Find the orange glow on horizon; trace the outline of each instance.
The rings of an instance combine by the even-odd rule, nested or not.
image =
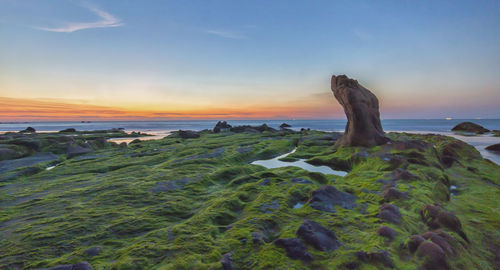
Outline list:
[[[264,119],[321,118],[343,117],[343,111],[336,109],[330,104],[314,104],[302,105],[294,103],[292,104],[271,106],[269,105],[251,106],[229,107],[210,107],[195,109],[190,109],[162,110],[156,111],[145,109],[134,109],[106,106],[101,106],[68,101],[42,100],[10,98],[0,97],[0,121],[56,121],[105,120],[169,120],[208,119]]]

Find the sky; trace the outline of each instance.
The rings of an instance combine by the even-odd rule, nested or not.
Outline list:
[[[193,0],[165,1],[151,0],[89,1],[71,0],[0,0],[0,121],[53,120],[226,119],[260,119],[345,118],[343,111],[329,90],[331,74],[344,74],[356,79],[379,97],[382,118],[500,118],[500,1],[346,1]]]

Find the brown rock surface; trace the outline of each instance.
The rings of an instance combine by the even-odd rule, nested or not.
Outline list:
[[[380,120],[379,106],[377,97],[367,89],[360,85],[356,80],[348,78],[345,74],[337,76],[333,75],[331,81],[331,89],[335,97],[343,107],[348,120],[344,135],[337,141],[336,145],[359,146],[370,147],[387,143],[389,139],[385,137]]]

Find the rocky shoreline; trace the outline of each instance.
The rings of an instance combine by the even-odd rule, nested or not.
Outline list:
[[[293,131],[284,126],[279,131],[265,125],[234,127],[221,121],[213,130],[176,132],[163,139],[118,145],[100,139],[108,133],[88,132],[69,137],[67,132],[34,135],[30,132],[2,135],[0,143],[2,149],[19,149],[19,156],[3,156],[4,164],[49,153],[53,155],[0,172],[0,242],[0,266],[9,269],[346,269],[498,269],[500,260],[500,166],[482,157],[473,146],[448,136],[401,133],[384,133],[376,118],[370,118],[374,127],[359,133],[356,114],[373,115],[375,106],[351,110],[355,105],[350,101],[344,104],[352,127],[343,134],[311,130]],[[272,158],[294,150],[287,158],[348,171],[344,177],[311,172],[297,167],[267,168],[250,163],[256,160]],[[335,82],[333,91],[357,91],[359,84],[349,81],[345,84]],[[69,149],[76,145],[93,151],[72,155]],[[363,144],[352,139],[366,136]]]

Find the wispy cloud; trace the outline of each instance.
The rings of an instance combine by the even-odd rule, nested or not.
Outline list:
[[[69,22],[60,27],[53,27],[55,28],[47,27],[34,27],[40,30],[54,32],[69,33],[74,32],[80,30],[97,28],[101,28],[116,27],[124,25],[123,24],[120,19],[117,18],[111,14],[96,7],[89,5],[84,6],[90,11],[98,16],[101,20],[94,22]]]
[[[205,32],[208,34],[214,35],[225,38],[234,39],[248,39],[248,36],[241,32],[236,31],[224,30],[206,30]]]

